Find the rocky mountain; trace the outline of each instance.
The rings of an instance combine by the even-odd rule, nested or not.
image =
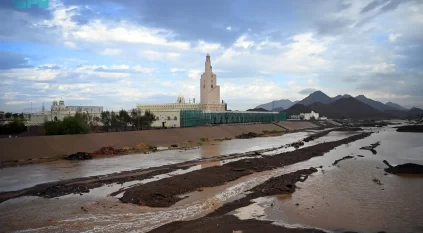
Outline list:
[[[392,116],[399,117],[406,117],[413,113],[398,104],[390,102],[385,104],[381,102],[370,99],[363,95],[359,95],[354,98],[350,95],[346,94],[342,95],[338,95],[332,98],[321,91],[316,91],[300,101],[292,101],[284,99],[260,105],[255,108],[263,108],[270,111],[274,109],[280,111],[279,107],[286,109],[285,111],[289,114],[296,115],[302,112],[309,112],[312,110],[324,116],[331,117],[347,117],[352,116],[357,117],[361,116],[366,117],[365,111],[368,111],[368,116],[374,116],[378,115],[384,117]],[[358,113],[350,112],[348,111],[354,107],[358,107]],[[343,106],[338,105],[339,103],[348,104],[347,109],[343,109]],[[418,113],[418,109],[415,109],[416,113]],[[350,100],[354,99],[358,101]]]
[[[338,100],[342,98],[348,98],[353,96],[346,94],[344,95],[337,95],[337,96],[332,98],[332,101],[334,101]]]
[[[351,97],[341,98],[331,103],[327,104],[316,102],[307,106],[299,104],[297,104],[286,110],[288,116],[295,115],[301,113],[313,111],[318,112],[321,116],[325,116],[329,118],[353,118],[357,119],[364,118],[374,118],[389,117],[389,115],[374,108],[356,99]]]
[[[397,108],[395,109],[403,111],[407,111],[409,110],[405,108],[398,104],[391,102],[387,102],[386,105],[391,107],[393,108]]]
[[[320,91],[315,91],[317,92],[314,92],[302,100],[297,103],[298,104],[302,104],[306,106],[317,102],[325,104],[331,103],[332,101],[332,99],[324,93]]]
[[[368,98],[363,95],[358,95],[360,96],[354,97],[358,100],[380,111],[392,110],[396,110],[396,108],[391,107],[382,103],[378,101],[373,100]]]
[[[423,114],[423,110],[419,108],[411,108],[413,109],[403,111],[401,110],[386,110],[385,113],[389,114],[395,117],[404,118],[411,117],[415,117]]]
[[[264,112],[268,112],[268,110],[263,108],[255,108],[253,109],[248,109],[247,111]]]
[[[281,108],[285,109],[289,108],[298,102],[299,101],[291,101],[288,99],[283,99],[274,101],[264,104],[262,104],[254,108],[262,108],[270,111],[271,110],[275,108]]]
[[[278,107],[271,110],[273,112],[280,112],[286,110],[282,107]]]

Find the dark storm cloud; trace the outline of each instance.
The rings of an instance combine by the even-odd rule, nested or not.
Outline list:
[[[306,95],[308,95],[318,90],[314,89],[315,88],[306,88],[308,89],[304,89],[300,91],[299,90],[299,94]]]
[[[6,69],[23,68],[32,67],[28,64],[28,60],[24,55],[16,53],[10,52],[0,51],[0,69]]]

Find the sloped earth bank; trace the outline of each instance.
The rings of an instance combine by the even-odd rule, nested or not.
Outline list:
[[[127,182],[147,179],[156,176],[183,169],[186,169],[199,164],[218,162],[224,160],[229,161],[232,159],[240,159],[259,156],[263,153],[270,152],[280,149],[286,149],[292,147],[297,148],[297,143],[293,143],[274,148],[265,149],[239,154],[234,154],[222,157],[211,158],[198,161],[189,161],[172,165],[166,165],[149,169],[141,169],[105,175],[86,177],[71,179],[55,182],[45,183],[16,191],[4,192],[0,193],[0,203],[9,199],[24,196],[38,196],[48,198],[52,198],[71,194],[88,193],[90,189],[97,188],[106,185],[116,183],[121,184]],[[324,136],[337,129],[332,129],[316,133],[303,140],[310,141]],[[255,171],[252,171],[248,173],[239,173],[236,177],[240,177],[238,175],[249,174]]]

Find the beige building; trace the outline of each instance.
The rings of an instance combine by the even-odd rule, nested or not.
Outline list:
[[[216,74],[213,73],[211,63],[210,56],[211,55],[207,54],[205,64],[205,72],[201,75],[200,84],[200,103],[186,103],[185,98],[181,95],[178,96],[176,103],[162,104],[145,104],[137,105],[137,109],[143,114],[147,111],[149,111],[156,115],[156,121],[151,125],[154,127],[180,127],[180,110],[199,110],[222,111],[226,111],[226,105],[220,99],[220,87],[217,82]]]
[[[38,125],[42,124],[47,121],[52,121],[63,120],[64,117],[69,116],[74,116],[78,112],[82,113],[83,112],[87,113],[93,117],[101,117],[101,112],[103,111],[103,107],[99,106],[65,106],[64,102],[65,101],[61,100],[58,102],[54,100],[51,106],[50,111],[45,111],[43,108],[43,111],[35,113],[30,115],[27,124],[30,125]]]

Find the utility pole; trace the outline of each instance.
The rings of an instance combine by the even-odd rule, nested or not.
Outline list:
[[[32,113],[32,101],[31,103],[31,115]]]

